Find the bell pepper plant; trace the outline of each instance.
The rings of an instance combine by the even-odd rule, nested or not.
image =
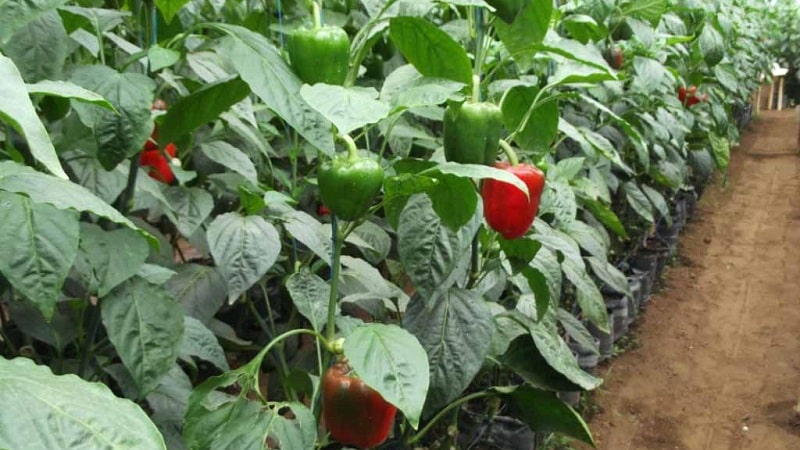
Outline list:
[[[346,156],[337,156],[331,160],[325,162],[320,168],[317,175],[321,199],[326,207],[340,219],[352,221],[362,218],[366,214],[383,185],[384,173],[383,168],[376,160],[359,156],[355,142],[348,136],[344,135],[340,137],[345,141],[347,152]]]

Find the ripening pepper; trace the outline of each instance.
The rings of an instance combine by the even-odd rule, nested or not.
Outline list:
[[[388,436],[394,422],[397,410],[395,406],[385,401],[379,393],[365,384],[361,379],[349,373],[350,369],[346,363],[336,363],[327,370],[322,381],[322,405],[325,424],[333,439],[343,444],[363,449],[373,448],[384,442]]]
[[[624,54],[621,48],[617,47],[614,47],[607,51],[606,59],[610,66],[618,71],[622,68],[624,60]]]
[[[313,5],[314,27],[310,29],[297,30],[289,36],[287,49],[291,66],[300,79],[307,84],[324,83],[334,85],[342,85],[345,81],[349,66],[350,41],[346,31],[342,28],[331,26],[321,26],[319,7],[315,1]]]
[[[341,219],[350,221],[359,219],[366,214],[383,185],[384,173],[383,169],[377,161],[359,156],[352,140],[348,139],[348,156],[337,156],[323,164],[318,171],[318,184],[322,201],[334,215]]]
[[[545,184],[545,176],[543,172],[533,165],[525,164],[512,165],[508,162],[497,162],[494,167],[512,173],[524,182],[529,192],[529,196],[514,185],[495,179],[488,179],[484,180],[481,191],[484,207],[484,216],[489,226],[494,230],[498,232],[506,239],[515,239],[521,237],[530,229],[538,210],[540,200]]]
[[[140,156],[140,167],[147,168],[149,176],[161,182],[169,184],[174,183],[175,176],[169,164],[169,161],[165,155],[157,146],[152,149],[147,149],[143,150]],[[171,159],[176,157],[177,150],[174,144],[170,143],[165,147],[164,151]]]
[[[446,160],[465,164],[477,164],[490,165],[494,163],[498,155],[499,142],[503,127],[503,117],[501,109],[497,106],[488,102],[468,102],[460,104],[451,103],[447,108],[444,115],[443,130],[443,141]]]

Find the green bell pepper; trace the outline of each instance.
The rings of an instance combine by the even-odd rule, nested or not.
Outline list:
[[[340,219],[351,221],[359,219],[366,214],[383,185],[384,174],[383,168],[376,160],[359,157],[354,141],[348,136],[344,135],[340,137],[347,143],[348,153],[346,157],[338,156],[324,163],[318,171],[317,177],[322,202]]]
[[[345,30],[338,27],[320,25],[319,8],[316,2],[314,2],[314,16],[315,24],[313,29],[307,29],[297,30],[289,36],[287,48],[292,68],[301,80],[308,84],[323,83],[335,85],[340,85],[344,84],[349,67],[350,40]]]

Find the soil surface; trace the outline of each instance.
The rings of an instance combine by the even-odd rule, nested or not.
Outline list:
[[[593,398],[599,411],[589,423],[600,450],[695,450],[720,449],[787,450],[800,449],[800,284],[800,157],[797,152],[798,125],[794,110],[778,112],[766,111],[744,132],[740,148],[735,147],[727,181],[720,177],[708,187],[698,205],[698,211],[681,234],[678,261],[665,272],[661,290],[653,296],[644,315],[638,319],[631,339],[640,345],[597,369],[604,382]]]

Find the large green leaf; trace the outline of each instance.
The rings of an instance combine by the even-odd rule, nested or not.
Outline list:
[[[19,71],[10,58],[0,55],[0,119],[6,122],[18,132],[25,137],[32,156],[43,165],[54,175],[64,180],[68,178],[59,161],[49,135],[38,116],[34,107],[28,95],[24,81]]]
[[[101,299],[101,314],[109,339],[117,351],[125,366],[130,372],[137,385],[140,396],[144,396],[157,387],[161,379],[172,367],[178,355],[178,349],[184,330],[184,317],[180,306],[165,288],[150,284],[143,279],[136,277],[125,282],[116,288],[107,296]]]
[[[383,398],[397,407],[415,429],[418,427],[430,382],[429,362],[425,350],[412,334],[394,325],[371,324],[355,329],[345,341],[344,351],[350,365],[365,383],[380,393]]]
[[[328,120],[335,125],[339,133],[347,134],[368,124],[376,123],[387,117],[390,111],[390,105],[378,99],[378,93],[374,88],[333,86],[321,83],[313,86],[305,85],[300,89],[300,95],[310,106],[321,114]]]
[[[523,70],[529,70],[533,65],[536,45],[542,42],[548,30],[553,11],[553,2],[549,0],[532,0],[518,13],[512,23],[508,24],[500,21],[495,21],[494,25],[500,39]],[[509,1],[503,1],[508,5]]]
[[[153,236],[137,227],[128,219],[111,206],[94,195],[91,191],[77,184],[48,175],[11,161],[0,161],[0,191],[5,191],[23,194],[27,196],[35,203],[47,203],[59,209],[72,209],[83,212],[89,212],[135,230],[147,238],[152,245],[157,246],[158,242]]]
[[[160,124],[159,131],[159,139],[162,146],[177,139],[183,135],[191,132],[203,125],[216,119],[232,106],[247,97],[250,92],[250,87],[241,79],[237,77],[206,85],[185,97],[180,98],[177,102],[169,107]]]
[[[730,142],[727,138],[721,137],[713,132],[708,135],[711,146],[711,151],[718,168],[722,170],[726,170],[730,160]]]
[[[514,339],[510,344],[506,352],[498,358],[499,362],[522,378],[525,382],[534,387],[552,391],[569,391],[580,390],[581,388],[555,369],[551,367],[538,349],[531,335],[525,334]]]
[[[190,357],[197,357],[211,363],[217,368],[222,371],[226,371],[230,370],[224,351],[212,331],[207,328],[204,324],[197,319],[189,316],[184,316],[184,333],[178,351],[181,358],[186,360]]]
[[[166,21],[168,23],[172,22],[173,18],[180,10],[183,6],[189,2],[189,0],[155,0],[156,7],[160,10]]]
[[[251,159],[243,151],[224,141],[213,141],[200,144],[200,148],[204,155],[213,161],[226,167],[241,175],[248,181],[254,185],[258,185],[257,171],[255,166]]]
[[[566,259],[562,264],[562,268],[567,279],[575,286],[576,294],[576,299],[584,316],[600,328],[603,329],[607,327],[608,316],[603,297],[597,286],[587,272],[583,263],[578,263],[572,260]]]
[[[110,450],[138,448],[156,450],[167,448],[161,435],[142,409],[133,402],[115,397],[108,387],[100,383],[89,383],[73,375],[54,376],[48,368],[24,358],[9,360],[0,357],[0,413],[0,448],[35,450],[67,450],[76,449]]]
[[[80,101],[89,103],[114,111],[116,110],[113,105],[100,95],[69,82],[63,81],[42,80],[36,83],[27,85],[28,93],[32,95],[42,95],[73,99]]]
[[[69,39],[63,25],[61,18],[56,11],[47,11],[39,17],[30,22],[24,27],[17,31],[7,43],[1,47],[6,56],[10,57],[18,67],[25,81],[29,83],[49,79],[56,80],[61,78],[64,64],[68,55],[68,47]]]
[[[0,272],[23,296],[34,302],[48,321],[52,316],[59,293],[77,253],[79,232],[77,214],[67,211],[63,211],[46,204],[38,204],[23,196],[0,191]]]
[[[658,23],[662,15],[666,12],[668,5],[667,0],[631,0],[623,3],[621,9],[623,15],[645,20],[654,25]]]
[[[166,287],[183,308],[186,315],[193,317],[207,324],[214,316],[225,302],[227,295],[227,288],[225,280],[216,268],[204,265],[190,264],[182,264],[176,268],[177,274],[167,282]]]
[[[5,44],[18,30],[48,11],[51,11],[64,3],[68,0],[28,0],[24,1],[14,0],[0,0],[0,44]]]
[[[722,36],[714,26],[712,21],[707,21],[698,39],[698,47],[706,64],[710,67],[717,65],[725,56],[725,44]]]
[[[84,124],[92,129],[99,151],[97,157],[106,170],[111,170],[124,160],[138,153],[153,131],[153,122],[151,118],[151,106],[156,86],[154,81],[145,75],[134,73],[121,73],[107,66],[81,66],[72,73],[71,81],[80,86],[101,95],[113,105],[118,112],[109,111],[90,104],[73,101],[73,106]]]
[[[412,17],[404,16],[391,19],[389,35],[404,56],[419,72],[425,76],[437,78],[444,78],[468,84],[472,82],[472,67],[466,51],[444,31],[436,27],[428,20],[418,17]]]
[[[255,94],[265,102],[267,106],[314,146],[325,154],[334,155],[334,145],[329,123],[300,98],[301,83],[281,56],[279,50],[265,37],[238,26],[216,23],[214,27],[223,31],[230,35],[221,41],[218,52],[227,57],[234,68]]]
[[[85,257],[89,266],[82,271],[89,281],[92,288],[100,297],[104,297],[114,288],[123,282],[137,274],[144,263],[149,254],[147,243],[141,236],[128,229],[120,229],[107,231],[96,225],[83,223],[81,227],[81,235],[80,244],[81,256]]]
[[[416,336],[427,353],[431,371],[430,378],[431,385],[426,402],[425,409],[427,416],[435,412],[459,396],[469,385],[482,366],[491,345],[494,326],[491,312],[486,302],[476,292],[453,288],[429,305],[422,301],[412,301],[404,318],[403,326]]]
[[[166,215],[184,237],[191,237],[200,227],[210,215],[214,207],[214,199],[208,191],[196,187],[188,188],[184,186],[172,186],[163,191],[164,195],[168,201],[170,208],[165,211]]]
[[[313,329],[320,332],[324,331],[326,326],[328,313],[328,306],[330,294],[330,286],[322,279],[308,270],[304,269],[288,277],[286,283],[286,287],[298,312],[304,316],[311,324]],[[336,308],[338,313],[339,307],[337,303]]]
[[[513,414],[527,424],[534,431],[538,433],[560,433],[580,440],[594,446],[595,444],[588,426],[577,412],[560,400],[554,393],[544,391],[528,386],[520,386],[510,392],[504,389],[504,397],[511,408]]]
[[[652,206],[647,196],[635,182],[625,182],[622,186],[624,192],[628,203],[639,216],[651,223],[655,222],[652,212]]]
[[[456,232],[447,227],[433,209],[431,200],[425,195],[417,195],[411,198],[400,216],[398,232],[398,246],[400,260],[422,299],[426,302],[431,302],[450,288],[460,278],[467,274],[456,267],[468,255],[472,240],[476,233],[481,222],[482,215],[478,210],[469,223]]]
[[[502,108],[505,125],[507,130],[520,130],[515,136],[514,141],[522,150],[536,154],[543,154],[547,152],[555,139],[558,131],[559,116],[558,101],[554,99],[545,99],[538,104],[534,110],[529,113],[530,108],[539,91],[536,87],[518,86],[508,91],[502,104]]]
[[[231,304],[237,300],[239,296],[256,283],[272,267],[280,253],[281,247],[280,237],[275,227],[260,216],[252,216],[244,217],[235,213],[228,213],[216,217],[209,227],[207,233],[208,244],[219,270],[226,279],[228,286],[228,299]]]

